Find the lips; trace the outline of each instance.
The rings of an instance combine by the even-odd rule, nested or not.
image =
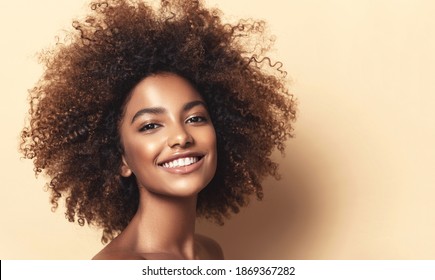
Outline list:
[[[174,168],[188,166],[197,162],[202,158],[200,157],[184,157],[186,158],[181,158],[166,162],[160,165],[166,168]]]
[[[185,153],[181,154],[177,154],[173,156],[166,159],[158,164],[159,166],[167,168],[172,168],[183,167],[191,165],[199,161],[203,158],[204,155],[197,153]]]
[[[178,153],[161,161],[158,165],[161,168],[165,171],[175,174],[188,174],[196,170],[202,166],[203,162],[204,154],[188,152],[183,153]]]

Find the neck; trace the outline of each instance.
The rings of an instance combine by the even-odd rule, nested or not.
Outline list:
[[[140,199],[138,210],[129,225],[124,231],[128,240],[131,240],[130,249],[140,252],[147,252],[168,254],[183,259],[195,259],[194,239],[197,196],[187,197],[173,197],[157,194],[150,192],[144,188],[139,187]]]

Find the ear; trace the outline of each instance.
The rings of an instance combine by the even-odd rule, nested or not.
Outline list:
[[[122,159],[122,163],[120,171],[120,175],[124,177],[128,177],[131,176],[132,172],[128,164],[127,163],[125,158],[123,154]]]

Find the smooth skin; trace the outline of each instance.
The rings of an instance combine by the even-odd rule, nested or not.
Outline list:
[[[223,259],[223,254],[219,245],[213,240],[204,236],[195,234],[195,226],[197,195],[211,180],[215,174],[217,162],[216,137],[214,128],[202,97],[185,78],[169,73],[164,73],[146,77],[134,88],[125,107],[119,130],[121,141],[124,150],[120,175],[126,177],[135,175],[139,190],[139,206],[136,214],[123,232],[92,259]]]

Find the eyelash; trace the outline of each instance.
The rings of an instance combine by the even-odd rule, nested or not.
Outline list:
[[[190,117],[186,122],[187,123],[196,123],[203,122],[201,123],[207,122],[207,118],[206,118],[202,116],[192,116],[194,117]],[[191,121],[191,122],[189,121],[194,119],[198,120],[196,121]]]
[[[161,126],[162,125],[160,125],[156,123],[150,123],[146,124],[140,128],[140,131],[143,132],[155,129]],[[154,126],[152,127],[149,126]]]
[[[193,116],[186,120],[186,123],[203,123],[207,122],[207,118],[206,117],[198,116]],[[140,130],[141,132],[145,132],[151,130],[157,129],[157,128],[161,127],[161,125],[156,123],[148,123],[141,127]]]

